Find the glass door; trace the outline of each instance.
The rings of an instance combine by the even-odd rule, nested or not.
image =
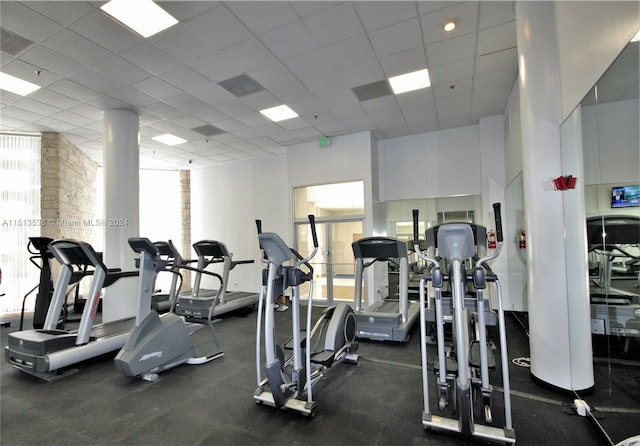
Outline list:
[[[355,220],[338,220],[316,221],[316,225],[319,247],[318,252],[311,263],[314,270],[314,283],[313,298],[320,304],[332,305],[336,301],[352,302],[354,298],[355,282],[355,262],[351,246],[352,242],[362,237],[363,225],[362,219]],[[313,248],[308,222],[298,222],[296,228],[297,251],[303,256],[307,256]],[[307,298],[309,291],[308,284],[301,288],[301,298]]]

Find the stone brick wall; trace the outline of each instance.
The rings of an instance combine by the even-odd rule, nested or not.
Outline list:
[[[182,246],[178,248],[185,259],[191,258],[191,214],[190,210],[191,206],[190,193],[190,170],[179,170],[180,178],[181,204],[181,234]],[[183,291],[191,288],[191,272],[187,270],[182,271],[184,282],[182,289]]]
[[[96,218],[96,194],[97,164],[77,148],[65,137],[59,133],[49,132],[43,132],[41,142],[42,146],[41,157],[41,217],[48,223],[42,227],[41,235],[56,239],[61,237],[78,239],[93,244],[97,233],[95,224]]]

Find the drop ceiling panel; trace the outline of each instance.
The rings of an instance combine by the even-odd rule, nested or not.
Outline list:
[[[479,2],[463,2],[426,14],[421,17],[425,43],[429,44],[448,39],[475,32],[477,26]],[[443,27],[444,23],[449,20],[456,20],[456,28],[452,31],[448,32],[444,31]]]
[[[362,34],[364,30],[356,13],[352,2],[346,2],[329,8],[304,18],[303,22],[313,39],[317,42],[319,46],[325,46]]]
[[[480,10],[479,28],[483,29],[504,23],[506,22],[515,20],[515,6],[513,1],[485,1],[479,2]]]
[[[160,49],[150,43],[145,41],[129,48],[119,53],[119,55],[130,62],[135,64],[153,74],[157,74],[179,65],[180,61],[170,56]]]
[[[428,63],[431,68],[442,65],[474,57],[475,51],[476,35],[472,33],[464,35],[427,45],[426,51]]]
[[[174,166],[190,168],[185,157],[197,158],[197,167],[256,156],[285,153],[287,144],[312,141],[322,134],[334,135],[369,130],[379,139],[477,122],[480,117],[501,112],[517,73],[513,2],[305,2],[212,2],[170,1],[161,5],[181,22],[145,40],[116,23],[98,9],[105,2],[0,2],[0,24],[37,43],[14,57],[1,57],[2,70],[43,86],[41,90],[26,98],[2,92],[2,129],[62,131],[92,157],[102,151],[102,108],[134,109],[139,115],[144,154],[143,167]],[[428,66],[433,87],[396,96],[390,95],[361,103],[351,89]],[[244,74],[256,80],[266,90],[237,98],[217,83]],[[301,117],[277,123],[270,122],[257,111],[281,103],[289,104]],[[150,137],[172,131],[188,139],[173,155]],[[192,129],[209,125],[222,127],[228,132],[208,138]],[[455,15],[459,25],[453,33],[443,33],[441,21]]]
[[[296,21],[267,32],[260,35],[259,38],[279,59],[285,59],[305,53],[317,48],[318,44],[314,40],[300,21]]]
[[[371,31],[399,23],[415,17],[417,8],[416,3],[412,2],[396,1],[390,2],[365,1],[354,3],[358,14],[363,24],[366,31]]]
[[[425,56],[424,48],[421,47],[397,53],[379,59],[379,60],[386,77],[390,77],[406,73],[423,69],[428,67]]]
[[[85,66],[59,53],[41,45],[37,45],[30,48],[23,53],[20,58],[24,61],[31,64],[39,69],[49,71],[55,74],[63,77],[81,69]]]
[[[77,21],[69,25],[68,28],[107,49],[115,53],[117,53],[142,41],[143,38],[128,30],[123,30],[121,25],[100,10],[95,10]]]
[[[299,18],[295,10],[287,2],[279,2],[269,3],[261,1],[240,1],[236,2],[229,2],[227,6],[231,12],[250,28],[255,34],[260,34],[278,27],[285,24],[295,21]]]
[[[52,20],[19,2],[13,1],[2,1],[0,4],[0,17],[2,17],[2,27],[19,34],[37,43],[52,35],[59,30],[60,25]]]
[[[67,29],[63,29],[42,43],[43,45],[60,53],[82,64],[89,66],[111,56],[111,52],[89,40]]]
[[[504,24],[478,31],[477,54],[481,55],[516,47],[516,31],[515,20]]]
[[[353,65],[369,61],[376,58],[375,54],[367,36],[362,34],[355,37],[324,47],[323,50],[333,70],[334,69],[341,69]]]
[[[419,21],[415,18],[384,28],[370,32],[369,36],[375,52],[378,57],[384,57],[399,52],[404,51],[422,46],[422,40]]]
[[[197,36],[198,40],[205,43],[209,48],[215,50],[224,48],[252,37],[251,32],[224,6],[219,6],[215,8],[197,16],[194,18],[185,22],[190,32]]]

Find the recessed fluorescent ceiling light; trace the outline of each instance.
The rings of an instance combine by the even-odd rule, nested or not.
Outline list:
[[[147,38],[179,22],[159,6],[150,0],[112,0],[102,6],[101,9],[126,26],[142,36]]]
[[[431,86],[428,69],[424,69],[389,78],[389,82],[395,95],[402,93],[424,88]]]
[[[444,23],[443,28],[446,32],[449,32],[454,30],[455,29],[457,24],[455,20],[448,20],[448,21]]]
[[[277,122],[300,116],[296,112],[291,109],[285,104],[279,106],[268,108],[269,109],[260,110],[260,113],[264,115],[273,121]]]
[[[176,145],[181,144],[187,142],[187,141],[174,135],[170,134],[164,134],[152,138],[152,139],[163,143],[169,145]]]
[[[0,73],[0,89],[11,92],[18,95],[25,96],[42,87],[37,85],[10,75],[5,73]]]
[[[640,41],[640,29],[634,36],[631,40],[631,42],[635,42]]]

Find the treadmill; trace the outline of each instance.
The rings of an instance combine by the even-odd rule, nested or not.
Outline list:
[[[640,217],[624,215],[607,215],[587,218],[587,228],[588,250],[591,259],[598,260],[596,266],[590,274],[590,293],[592,334],[640,338],[640,256],[637,251],[640,246]]]
[[[419,315],[419,302],[408,300],[408,255],[406,242],[397,239],[385,237],[368,237],[353,242],[352,247],[356,262],[355,291],[356,337],[397,342],[407,342],[410,336],[410,332]],[[363,276],[365,268],[378,261],[393,261],[399,263],[399,291],[396,299],[388,297],[377,300],[367,308],[363,308],[362,301]],[[365,259],[372,259],[366,263],[365,263]]]
[[[5,349],[5,358],[14,367],[44,380],[51,381],[78,371],[70,366],[91,358],[118,350],[123,346],[135,322],[135,318],[129,318],[102,324],[93,325],[102,289],[111,285],[121,278],[139,276],[139,271],[128,271],[124,272],[119,269],[107,269],[98,253],[87,243],[70,239],[60,239],[49,243],[49,249],[61,266],[51,303],[42,329],[17,331],[8,335],[8,345]],[[93,276],[88,299],[83,311],[78,330],[72,331],[55,329],[64,303],[68,286],[86,276]]]
[[[203,240],[193,244],[194,249],[198,256],[198,268],[185,268],[196,272],[193,289],[189,292],[179,295],[175,310],[176,314],[195,319],[204,319],[208,317],[210,310],[213,306],[212,316],[216,316],[241,309],[252,309],[257,306],[259,296],[258,292],[228,291],[229,274],[237,265],[254,263],[254,260],[246,260],[234,261],[225,244],[219,241],[211,240]],[[220,289],[216,290],[201,289],[202,274],[207,274],[206,266],[222,262],[223,266]]]

